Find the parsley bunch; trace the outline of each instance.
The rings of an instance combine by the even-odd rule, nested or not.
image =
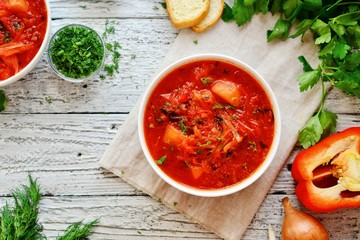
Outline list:
[[[226,4],[222,17],[225,22],[234,20],[240,26],[250,21],[254,14],[270,12],[274,14],[278,12],[280,16],[273,29],[267,32],[267,40],[296,38],[300,36],[303,39],[305,33],[309,31],[314,35],[314,43],[319,46],[318,56],[320,61],[319,66],[312,68],[303,55],[298,58],[303,65],[304,73],[298,76],[297,80],[301,92],[308,90],[317,84],[321,84],[322,88],[322,99],[320,107],[317,113],[309,119],[305,126],[300,130],[298,139],[300,144],[305,148],[315,144],[322,138],[335,131],[337,118],[337,115],[324,109],[324,104],[326,97],[325,82],[329,82],[333,86],[352,96],[360,97],[360,27],[359,23],[360,19],[360,2],[351,0],[235,0],[233,7]],[[294,24],[296,32],[290,35],[290,30]]]
[[[34,240],[47,239],[45,235],[42,234],[43,227],[38,221],[38,215],[39,211],[38,206],[41,199],[40,188],[36,181],[29,175],[29,186],[23,186],[23,188],[12,191],[12,195],[14,200],[14,208],[7,204],[0,210],[0,240]],[[81,222],[77,222],[70,225],[66,230],[63,236],[58,236],[56,240],[79,240],[86,239],[91,234],[91,230],[99,220],[95,220],[85,224]]]

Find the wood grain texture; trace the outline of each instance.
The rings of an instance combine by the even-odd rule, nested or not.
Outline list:
[[[40,220],[44,226],[46,235],[51,239],[55,239],[70,223],[84,219],[86,221],[100,217],[100,223],[91,239],[219,239],[218,237],[187,219],[180,214],[165,207],[157,199],[153,199],[124,182],[119,178],[99,167],[98,161],[143,91],[179,32],[174,29],[169,21],[165,10],[157,0],[136,0],[132,1],[112,0],[105,1],[85,0],[74,1],[68,0],[49,0],[52,13],[52,33],[68,23],[79,23],[90,25],[100,33],[104,32],[106,19],[114,23],[116,34],[109,36],[109,41],[118,41],[121,45],[120,71],[114,76],[78,84],[68,83],[56,77],[48,65],[46,53],[36,68],[22,80],[4,88],[9,101],[8,107],[0,115],[0,206],[12,201],[10,190],[27,183],[27,176],[30,172],[39,182],[44,196],[40,206]],[[284,196],[289,196],[296,208],[306,211],[297,200],[294,191],[295,184],[289,171],[293,159],[301,148],[295,148],[242,239],[267,239],[267,228],[272,225],[279,240],[283,216],[281,200]],[[327,214],[314,214],[325,224],[333,240],[344,240],[360,239],[360,219],[358,209],[349,209]],[[339,114],[338,131],[348,127],[359,125],[360,101],[333,88],[328,96],[326,108]]]

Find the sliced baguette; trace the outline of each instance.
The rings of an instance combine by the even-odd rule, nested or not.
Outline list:
[[[210,0],[166,0],[166,6],[170,19],[172,23],[175,28],[184,28],[193,26],[201,22],[205,18],[208,13],[210,9]]]
[[[216,24],[221,17],[224,7],[224,0],[210,0],[210,9],[206,17],[198,24],[191,27],[192,30],[198,33],[204,32],[205,31],[211,27]]]

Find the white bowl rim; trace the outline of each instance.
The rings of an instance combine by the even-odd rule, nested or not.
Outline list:
[[[216,197],[225,196],[239,191],[249,186],[262,176],[265,171],[274,159],[280,142],[281,130],[281,117],[278,103],[274,93],[267,82],[257,71],[247,64],[233,57],[226,55],[214,53],[204,53],[200,54],[197,54],[182,58],[172,63],[156,74],[149,84],[142,97],[139,110],[138,125],[138,133],[141,146],[147,161],[155,172],[166,182],[175,188],[181,191],[195,196],[206,197]],[[184,64],[199,60],[216,60],[228,62],[240,67],[241,67],[254,77],[266,92],[272,106],[275,120],[274,129],[274,138],[271,147],[267,156],[261,165],[246,179],[240,182],[224,188],[216,189],[199,189],[177,182],[163,172],[160,167],[156,164],[147,148],[147,145],[143,134],[144,126],[144,119],[140,116],[144,116],[146,105],[151,94],[158,83],[163,77],[176,68]]]
[[[51,13],[50,6],[48,0],[44,0],[47,11],[47,23],[46,30],[42,44],[38,51],[32,60],[28,63],[26,67],[25,67],[20,71],[16,74],[7,79],[0,81],[0,88],[4,87],[21,79],[27,75],[32,69],[34,69],[44,54],[48,44],[50,35],[51,27]]]

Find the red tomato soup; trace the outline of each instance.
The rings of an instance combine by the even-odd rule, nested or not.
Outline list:
[[[0,81],[8,78],[14,75],[25,67],[34,57],[38,51],[43,41],[45,35],[47,23],[47,10],[44,0],[0,0]]]
[[[265,159],[270,149],[274,135],[274,119],[272,107],[265,91],[252,75],[238,67],[226,62],[209,60],[202,60],[187,64],[174,70],[163,78],[153,91],[146,106],[144,124],[146,143],[152,156],[158,165],[165,173],[178,182],[192,187],[204,189],[217,189],[226,187],[240,182],[253,173]]]

